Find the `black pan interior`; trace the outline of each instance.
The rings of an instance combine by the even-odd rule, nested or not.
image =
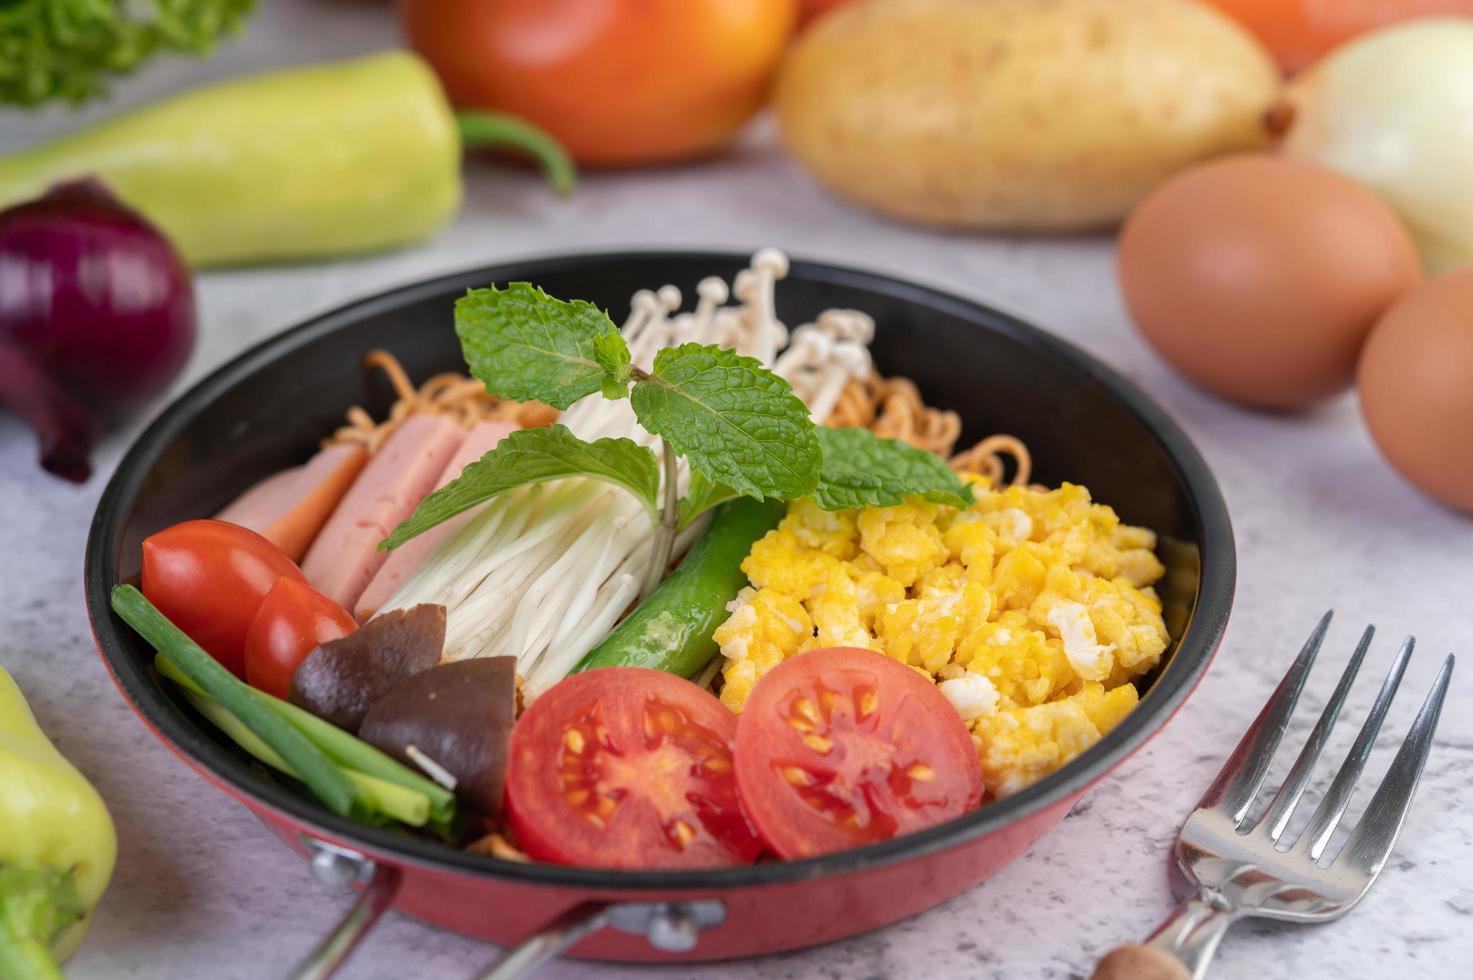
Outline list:
[[[1081,482],[1128,521],[1158,530],[1169,571],[1163,590],[1176,646],[1136,711],[1101,743],[1063,770],[1021,793],[940,828],[860,850],[809,861],[706,872],[615,872],[512,864],[453,851],[435,843],[334,818],[291,783],[264,771],[198,719],[151,669],[152,651],[108,611],[111,585],[137,577],[141,540],[173,522],[212,514],[256,479],[302,461],[355,403],[381,414],[392,399],[386,382],[362,370],[360,358],[374,347],[392,350],[414,378],[464,367],[451,325],[451,303],[468,288],[525,279],[558,297],[590,299],[621,320],[634,291],[673,282],[691,299],[698,279],[715,274],[729,280],[747,261],[738,254],[638,253],[551,258],[479,269],[384,293],[314,319],[243,354],[191,389],[157,419],[126,456],[101,499],[88,543],[85,596],[100,649],[127,696],[156,729],[220,778],[309,825],[413,861],[518,878],[605,887],[694,887],[807,877],[919,854],[993,829],[1085,785],[1120,760],[1166,720],[1200,678],[1225,624],[1233,590],[1234,552],[1226,510],[1210,472],[1183,433],[1134,386],[1072,346],[992,309],[938,291],[866,272],[798,261],[777,290],[778,316],[795,326],[834,306],[864,310],[879,324],[872,350],[881,373],[912,377],[930,404],[957,410],[964,422],[962,445],[997,431],[1017,435],[1029,444],[1040,483]]]

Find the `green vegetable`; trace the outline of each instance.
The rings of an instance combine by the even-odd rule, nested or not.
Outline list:
[[[379,545],[382,550],[391,549],[472,507],[502,493],[524,485],[572,476],[584,476],[623,486],[644,503],[654,523],[659,524],[658,492],[660,480],[658,463],[652,451],[625,438],[603,438],[590,443],[578,439],[563,425],[546,428],[523,429],[512,432],[478,461],[467,465],[458,478],[430,495]]]
[[[339,766],[364,796],[369,810],[413,826],[428,825],[443,836],[453,836],[456,819],[456,806],[453,794],[436,783],[406,767],[378,749],[301,708],[253,688],[250,694],[299,730],[333,762]],[[154,661],[159,672],[182,687],[194,706],[250,754],[295,778],[300,778],[285,761],[230,712],[208,698],[198,686],[161,654]]]
[[[740,495],[730,487],[709,481],[700,472],[693,472],[691,476],[686,495],[680,500],[679,517],[679,527],[684,528],[702,514],[722,503],[736,498]]]
[[[13,678],[0,666],[0,977],[48,980],[62,976],[55,964],[75,950],[86,934],[92,910],[108,885],[116,857],[116,839],[112,819],[97,792],[52,744],[42,732]]]
[[[126,74],[157,53],[179,52],[199,55],[210,52],[221,37],[236,31],[255,5],[255,0],[8,0],[0,4],[0,103],[34,106],[56,99],[76,104],[104,93],[107,76]]]
[[[0,863],[0,977],[24,978],[28,980],[62,980],[63,976],[49,947],[69,927],[81,920],[86,911],[77,893],[72,871],[26,864]]]
[[[382,780],[346,769],[344,773],[364,800],[366,812],[376,815],[380,814],[411,826],[422,826],[427,822],[429,814],[429,799],[423,795]],[[185,685],[185,695],[199,712],[252,756],[293,778],[302,778],[287,762],[238,718],[215,701]]]
[[[907,496],[920,495],[933,502],[959,507],[973,503],[972,490],[941,457],[898,440],[881,438],[865,428],[820,428],[818,435],[824,459],[820,482],[814,497],[819,506],[825,510],[893,506],[903,503]]]
[[[251,689],[227,670],[175,626],[132,585],[115,585],[111,595],[113,611],[133,628],[198,689],[231,713],[286,762],[315,796],[336,814],[364,818],[369,812],[352,781],[297,728],[255,697]]]
[[[555,299],[529,283],[513,283],[502,289],[471,290],[455,304],[455,326],[469,370],[500,397],[519,400],[537,400],[563,410],[579,399],[600,390],[607,372],[594,343],[600,337],[614,338],[628,362],[628,352],[613,322],[593,304],[578,300],[567,302]],[[614,357],[606,347],[602,359]]]
[[[778,502],[740,499],[722,505],[713,516],[709,526],[678,567],[666,580],[574,668],[574,672],[600,667],[633,666],[661,669],[687,678],[698,674],[718,652],[711,635],[728,614],[726,606],[748,582],[740,566],[753,544],[777,524],[786,508]]]
[[[0,206],[35,197],[55,182],[88,174],[102,178],[122,199],[160,228],[193,266],[330,257],[401,245],[427,236],[455,213],[461,198],[460,161],[463,146],[495,145],[519,148],[540,161],[560,190],[572,187],[572,165],[551,140],[518,120],[496,115],[454,116],[433,74],[421,60],[403,51],[337,63],[256,75],[195,90],[0,160]]]
[[[689,343],[657,352],[651,374],[635,381],[630,403],[642,427],[666,440],[690,465],[710,482],[724,484],[744,496],[785,500],[812,494],[818,483],[821,450],[807,406],[793,392],[787,381],[761,365],[758,360],[716,347]]]

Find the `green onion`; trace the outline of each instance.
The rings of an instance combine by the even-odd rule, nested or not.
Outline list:
[[[111,602],[114,612],[156,648],[163,657],[198,688],[234,716],[293,769],[311,792],[328,808],[341,816],[362,815],[366,803],[351,779],[298,729],[253,695],[251,689],[177,628],[132,585],[118,585],[112,590]]]
[[[429,799],[423,794],[365,774],[345,769],[344,774],[354,785],[368,809],[410,826],[423,826],[428,820],[430,808]],[[186,683],[181,683],[187,697],[197,710],[247,752],[264,763],[291,777],[300,779],[298,773],[275,751],[226,708]],[[171,663],[162,672],[174,679]]]
[[[408,768],[368,743],[300,708],[256,689],[250,689],[253,696],[295,727],[332,761],[346,770],[349,778],[358,784],[358,776],[423,796],[427,800],[428,819],[404,822],[417,826],[428,823],[441,834],[450,834],[456,817],[456,803],[453,794],[434,782]],[[195,695],[203,695],[202,691],[160,654],[155,665],[161,673]],[[289,768],[263,756],[207,712],[200,710],[252,755],[290,775],[295,775]]]

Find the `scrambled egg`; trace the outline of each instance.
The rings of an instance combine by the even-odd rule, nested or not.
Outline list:
[[[915,499],[893,507],[825,513],[810,500],[794,501],[781,524],[755,544],[741,567],[751,583],[729,607],[731,615],[713,634],[726,658],[721,700],[738,713],[759,677],[786,658],[819,647],[852,646],[878,650],[935,680],[974,734],[988,791],[998,796],[1012,793],[1047,775],[1094,744],[1134,707],[1138,695],[1131,681],[1156,665],[1169,640],[1152,585],[1165,571],[1154,554],[1155,533],[1121,523],[1111,507],[1091,502],[1087,489],[1067,483],[1051,492],[1012,487],[996,492],[972,477],[977,501],[964,511]]]

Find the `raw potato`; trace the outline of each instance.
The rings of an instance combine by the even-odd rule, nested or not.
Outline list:
[[[832,189],[894,216],[950,226],[1006,230],[1077,230],[1113,225],[1147,189],[1169,174],[1205,157],[1262,146],[1262,116],[1275,100],[1279,72],[1258,42],[1224,15],[1189,0],[872,0],[838,10],[815,23],[794,46],[778,82],[776,105],[784,139],[794,155]]]

